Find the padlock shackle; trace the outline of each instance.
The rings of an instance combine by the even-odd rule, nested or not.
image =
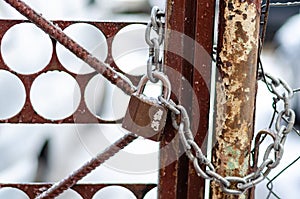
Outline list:
[[[171,84],[168,78],[164,73],[155,71],[151,74],[153,74],[153,77],[158,79],[162,82],[163,90],[163,95],[164,99],[169,100],[171,95]],[[143,91],[146,85],[146,84],[149,80],[148,76],[146,75],[144,75],[141,79],[138,85],[136,93],[139,94],[141,94]]]

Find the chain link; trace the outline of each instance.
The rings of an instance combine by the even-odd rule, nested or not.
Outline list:
[[[190,126],[190,120],[186,110],[182,105],[177,105],[171,100],[168,101],[162,98],[159,98],[161,102],[171,111],[173,127],[178,130],[179,137],[187,156],[193,164],[197,175],[205,179],[213,180],[220,184],[221,189],[228,194],[239,195],[243,193],[248,189],[255,186],[264,180],[269,173],[279,164],[284,152],[284,145],[288,134],[293,130],[295,121],[295,113],[290,106],[290,101],[293,96],[293,91],[285,81],[279,78],[274,77],[269,74],[263,74],[259,72],[259,76],[268,86],[271,93],[275,95],[278,101],[283,101],[284,107],[282,111],[278,113],[275,125],[275,129],[274,132],[268,131],[262,131],[258,133],[255,142],[255,153],[254,157],[256,166],[259,147],[261,143],[261,136],[271,136],[273,141],[267,148],[263,157],[262,163],[257,167],[256,171],[253,172],[244,177],[230,176],[224,177],[217,173],[215,168],[208,158],[203,153],[201,149],[194,139]]]
[[[162,58],[160,55],[160,46],[162,45],[164,38],[164,19],[165,15],[163,11],[161,10],[156,6],[155,5],[152,9],[151,14],[151,19],[147,26],[145,33],[145,40],[146,42],[149,46],[149,57],[147,63],[147,75],[150,81],[154,83],[158,83],[158,79],[153,76],[153,71],[163,72]],[[155,34],[155,36],[151,37],[151,30],[153,30]]]

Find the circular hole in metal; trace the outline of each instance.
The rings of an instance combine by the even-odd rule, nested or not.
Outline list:
[[[153,199],[157,198],[157,194],[158,190],[156,186],[155,188],[151,189],[144,197],[144,199]]]
[[[83,47],[87,50],[94,56],[103,62],[107,58],[108,49],[106,39],[103,33],[98,29],[94,26],[89,24],[83,23],[78,23],[68,26],[64,31],[65,33]],[[57,42],[56,49],[58,58],[62,65],[68,70],[74,73],[79,74],[86,74],[90,73],[95,70],[63,46]]]
[[[81,98],[79,86],[74,78],[70,75],[65,72],[53,71],[39,75],[34,81],[30,93],[30,97],[32,105],[34,109],[38,114],[47,119],[54,120],[60,120],[70,116],[74,113],[78,106]]]
[[[105,79],[100,75],[95,75],[89,82],[86,88],[85,93],[85,99],[87,106],[92,113],[97,117],[104,120],[109,121],[114,121],[120,119],[125,115],[129,101],[130,97],[122,92],[120,89],[113,85]]]
[[[69,189],[67,190],[57,197],[55,198],[58,199],[82,199],[82,198],[76,191]]]
[[[154,154],[159,152],[159,142],[155,142],[151,140],[143,138],[144,137],[139,137],[139,138],[135,140],[129,145],[125,148],[124,147],[123,151],[128,153],[131,154],[141,155],[150,154]],[[141,164],[143,164],[142,162]]]
[[[21,80],[15,75],[9,72],[4,70],[0,70],[0,118],[1,120],[8,119],[14,116],[20,112],[25,103],[26,96],[26,92],[23,84]]]
[[[0,198],[19,199],[29,199],[29,197],[22,191],[18,189],[9,187],[4,187],[6,188],[1,188],[0,191]]]
[[[136,197],[131,191],[124,187],[118,186],[109,186],[104,188],[103,188],[98,191],[93,197],[93,199],[103,199],[107,198],[122,199],[136,199]]]
[[[112,54],[113,58],[119,69],[128,74],[135,75],[139,75],[146,74],[147,67],[146,66],[148,58],[148,46],[145,40],[145,34],[146,26],[141,24],[133,24],[125,27],[120,30],[115,36],[113,40],[112,47]]]
[[[1,45],[1,51],[4,62],[13,70],[21,74],[32,74],[40,71],[50,62],[52,55],[53,50],[52,43],[48,35],[47,35],[41,30],[32,23],[22,23],[13,26],[6,32],[2,40]]]

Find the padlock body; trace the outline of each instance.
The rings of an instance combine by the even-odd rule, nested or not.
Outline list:
[[[129,102],[128,108],[122,123],[122,127],[126,129],[132,133],[154,141],[160,141],[163,130],[166,123],[167,113],[167,108],[159,104],[157,100],[152,100],[142,95],[132,95]]]

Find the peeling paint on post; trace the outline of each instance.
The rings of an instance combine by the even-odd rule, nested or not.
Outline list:
[[[253,137],[254,117],[256,89],[257,58],[259,35],[260,7],[260,2],[257,0],[220,0],[220,14],[218,52],[218,57],[217,64],[218,70],[216,86],[215,140],[213,152],[213,162],[216,167],[217,172],[223,176],[247,176],[249,169],[250,152],[251,142]],[[212,182],[211,198],[215,199],[224,198],[249,198],[250,194],[247,192],[239,196],[224,194],[217,183]],[[231,189],[237,186],[233,183]]]

